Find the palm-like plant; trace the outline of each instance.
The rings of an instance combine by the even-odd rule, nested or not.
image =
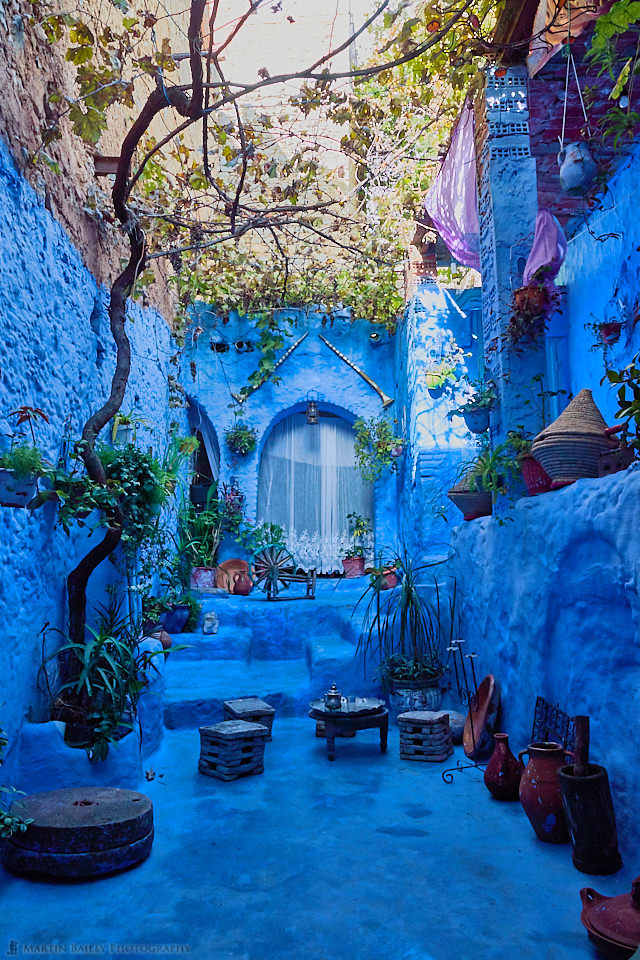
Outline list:
[[[373,659],[380,665],[383,681],[387,682],[399,680],[424,681],[435,680],[443,674],[446,661],[446,649],[455,637],[456,625],[456,583],[445,601],[442,595],[442,588],[435,576],[431,574],[435,596],[432,601],[425,596],[425,573],[446,561],[430,561],[418,556],[413,556],[404,548],[391,556],[400,577],[400,584],[392,590],[382,590],[380,578],[374,577],[355,607],[354,614],[361,604],[365,604],[361,631],[355,655],[362,654],[365,664]]]

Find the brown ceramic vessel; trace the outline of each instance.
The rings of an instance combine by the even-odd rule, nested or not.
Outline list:
[[[510,749],[508,742],[508,735],[504,733],[495,733],[494,738],[494,751],[485,771],[484,776],[484,782],[490,792],[495,799],[503,801],[514,801],[519,799],[519,789],[521,777],[521,768],[518,761]]]
[[[565,751],[562,745],[555,742],[535,741],[518,754],[521,762],[524,754],[529,754],[529,761],[522,775],[519,791],[519,797],[524,810],[539,840],[550,843],[567,843],[570,839],[563,806],[562,794],[558,772],[564,764]]]

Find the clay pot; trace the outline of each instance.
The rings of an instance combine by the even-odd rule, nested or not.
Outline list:
[[[558,162],[560,166],[559,176],[561,185],[564,192],[573,197],[585,197],[593,185],[598,172],[598,167],[592,156],[588,145],[583,142],[574,142],[567,145],[558,155]]]
[[[359,577],[364,575],[364,557],[360,556],[361,557],[354,557],[344,558],[342,562],[344,570],[344,575],[347,579]]]
[[[569,834],[563,807],[562,794],[558,772],[564,765],[565,750],[559,742],[535,741],[519,753],[518,758],[522,765],[522,756],[529,753],[529,761],[522,775],[519,792],[520,802],[536,834],[541,841],[552,843],[569,843]]]
[[[581,920],[587,931],[589,938],[603,955],[614,960],[626,960],[633,957],[640,942],[640,877],[636,877],[633,882],[631,892],[615,897],[607,897],[600,894],[592,888],[583,888],[580,892],[583,908],[581,914]]]
[[[550,491],[551,489],[552,480],[538,461],[530,455],[524,455],[519,458],[521,470],[529,496],[533,496]]]
[[[235,595],[248,596],[253,588],[253,584],[248,574],[243,571],[235,573],[234,580],[233,592]]]
[[[193,593],[203,594],[208,592],[216,587],[216,568],[212,567],[193,567],[190,576],[190,588]]]
[[[611,345],[615,343],[620,339],[622,324],[617,321],[612,321],[601,324],[599,331],[600,341],[607,345]]]
[[[484,781],[489,791],[495,799],[503,801],[513,801],[519,799],[519,789],[522,771],[518,761],[510,749],[508,743],[508,735],[504,733],[495,733],[494,738],[495,748],[484,774]]]
[[[472,491],[468,489],[464,489],[462,485],[464,478],[461,483],[456,485],[448,491],[447,496],[464,514],[463,520],[467,521],[486,516],[491,516],[492,512],[492,495],[489,491],[479,490]]]
[[[463,413],[463,418],[468,429],[471,433],[478,434],[484,433],[489,427],[490,419],[489,408],[480,408],[476,410],[468,410]]]

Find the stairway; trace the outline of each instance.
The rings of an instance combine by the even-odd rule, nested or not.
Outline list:
[[[349,695],[379,695],[379,687],[371,676],[364,677],[361,660],[353,659],[360,627],[353,615],[353,609],[366,584],[364,580],[319,582],[315,600],[288,592],[281,601],[268,601],[255,589],[249,597],[205,597],[196,632],[175,637],[174,644],[187,644],[188,648],[171,654],[166,663],[164,723],[168,729],[191,728],[223,720],[223,701],[254,694],[274,706],[279,716],[305,716],[311,699],[322,696],[334,680]],[[212,609],[219,617],[218,634],[202,635],[202,619]]]

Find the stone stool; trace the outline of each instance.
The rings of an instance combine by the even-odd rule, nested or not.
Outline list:
[[[241,720],[227,720],[214,725],[200,727],[201,750],[198,767],[200,773],[225,781],[231,781],[245,776],[262,773],[265,769],[263,764],[265,745],[269,732],[266,726]]]
[[[447,712],[411,711],[399,715],[398,720],[400,731],[400,757],[409,760],[432,762],[440,762],[445,760],[453,754],[453,746],[449,723],[449,716]]]
[[[227,700],[223,702],[225,720],[242,720],[264,725],[267,729],[269,734],[266,740],[271,741],[271,734],[275,711],[273,707],[264,701],[254,696],[231,700]]]

